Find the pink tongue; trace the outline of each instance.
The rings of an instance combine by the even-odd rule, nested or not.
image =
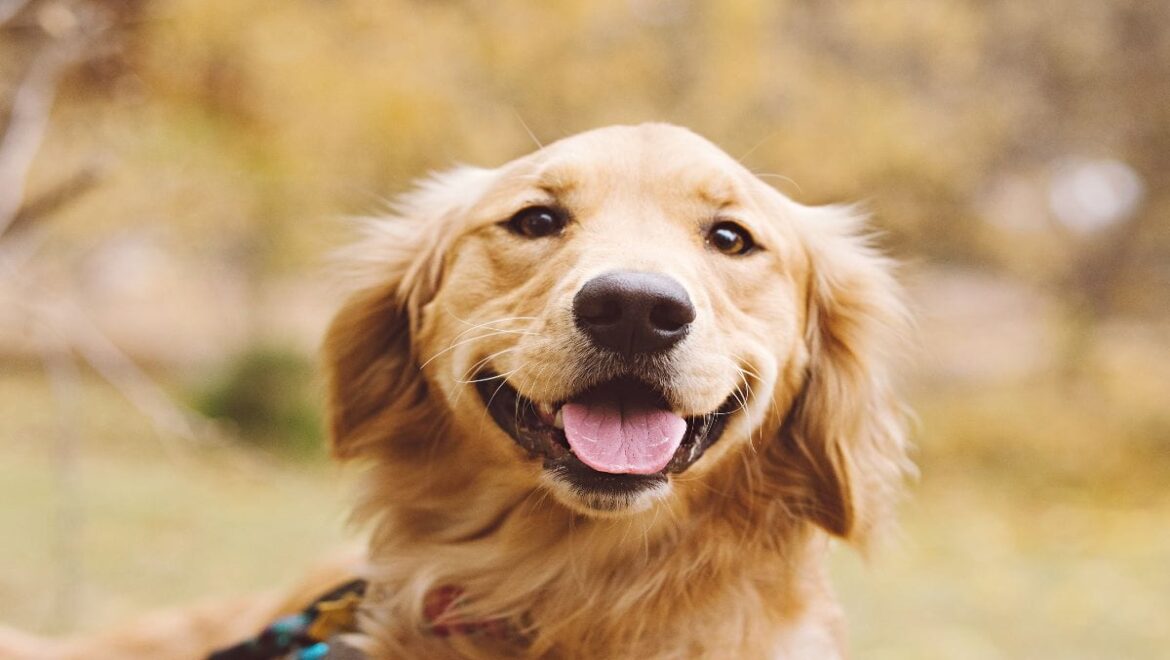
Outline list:
[[[657,407],[654,403],[635,396],[604,397],[591,396],[581,401],[567,403],[562,407],[565,434],[569,444],[577,458],[593,469],[606,473],[650,474],[660,471],[668,464],[678,448],[686,431],[686,421],[669,411]]]

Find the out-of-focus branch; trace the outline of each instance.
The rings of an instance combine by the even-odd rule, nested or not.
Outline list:
[[[99,15],[94,15],[86,26],[76,25],[61,28],[63,33],[49,42],[34,59],[13,98],[8,124],[0,140],[0,236],[4,233],[20,212],[24,197],[28,176],[48,128],[51,112],[62,74],[87,55],[105,26]]]
[[[2,26],[14,17],[26,6],[30,3],[30,0],[0,0],[0,26]]]
[[[4,253],[0,252],[0,274],[24,289],[29,295],[17,303],[22,303],[30,317],[61,335],[61,350],[74,351],[105,380],[113,386],[144,415],[149,418],[156,429],[164,447],[173,458],[186,457],[172,441],[177,438],[191,445],[200,444],[206,446],[217,443],[218,439],[210,432],[209,425],[197,414],[179,405],[128,356],[110,341],[75,302],[41,294],[38,286],[23,276],[4,259]]]
[[[100,167],[91,166],[73,174],[30,201],[25,199],[25,189],[30,169],[47,132],[60,78],[68,69],[90,55],[109,24],[106,16],[86,2],[59,6],[62,15],[53,17],[53,27],[44,27],[53,37],[34,59],[14,97],[8,125],[0,140],[0,247],[17,243],[8,240],[18,231],[44,219],[94,187],[100,177]],[[11,250],[0,251],[0,277],[6,277],[28,292],[27,311],[31,317],[60,333],[61,348],[51,357],[60,361],[64,352],[75,353],[151,420],[166,448],[173,457],[184,457],[171,442],[175,437],[193,443],[216,440],[204,420],[176,402],[96,327],[80,307],[70,300],[55,300],[37,295],[37,285],[23,277]],[[3,9],[14,14],[26,3],[1,0]],[[60,366],[46,358],[47,367]],[[66,372],[59,368],[52,372],[58,376]]]
[[[97,328],[79,308],[72,304],[67,309],[71,343],[90,366],[119,391],[142,413],[148,417],[160,432],[159,437],[167,444],[173,436],[192,443],[200,443],[211,439],[209,435],[198,433],[195,421],[197,417],[174,402],[168,394]],[[178,452],[172,452],[172,456],[180,456]]]
[[[5,231],[21,206],[27,175],[47,129],[48,117],[56,90],[56,83],[62,68],[59,58],[43,56],[36,61],[15,95],[8,126],[0,142],[0,232]]]
[[[12,106],[9,123],[0,142],[0,234],[4,233],[15,218],[21,207],[28,175],[46,132],[59,78],[72,58],[65,57],[62,51],[54,47],[50,47],[34,61],[24,80],[17,89]]]
[[[99,170],[95,167],[87,167],[75,173],[45,192],[23,204],[3,231],[0,231],[0,242],[9,234],[15,234],[43,219],[47,218],[65,206],[86,194],[96,186],[100,178]]]

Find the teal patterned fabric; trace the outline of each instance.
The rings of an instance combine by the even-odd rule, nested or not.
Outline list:
[[[337,644],[332,638],[339,632],[336,622],[324,620],[340,610],[342,615],[337,621],[344,623],[352,618],[352,610],[364,595],[367,585],[364,580],[354,580],[321,596],[302,612],[279,619],[255,637],[211,654],[208,660],[327,660]],[[353,657],[353,649],[345,648],[346,657]]]

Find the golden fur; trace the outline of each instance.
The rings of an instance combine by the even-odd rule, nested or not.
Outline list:
[[[459,168],[428,180],[402,199],[391,216],[369,222],[365,236],[348,256],[355,291],[335,318],[325,343],[333,451],[338,458],[368,465],[355,517],[371,526],[368,575],[373,585],[356,643],[376,658],[833,658],[845,655],[842,621],[823,566],[830,535],[863,545],[882,524],[907,470],[902,409],[891,388],[890,361],[906,319],[889,262],[866,243],[861,219],[847,207],[804,207],[782,196],[712,144],[682,128],[653,124],[600,129],[562,140],[496,169]],[[708,414],[733,392],[742,399],[720,440],[683,473],[611,511],[552,479],[490,418],[473,382],[486,364],[525,396],[537,401],[562,401],[593,379],[569,310],[574,293],[593,275],[615,269],[662,272],[684,285],[698,312],[689,336],[670,353],[672,404],[680,415]],[[457,585],[464,593],[457,615],[471,619],[507,618],[527,634],[526,648],[481,635],[434,636],[422,612],[425,595],[442,585]],[[499,223],[532,203],[567,208],[574,219],[561,236],[530,240],[508,233]],[[724,217],[746,226],[764,250],[743,259],[724,255],[706,245],[703,228]]]
[[[863,543],[885,516],[907,466],[900,406],[891,389],[887,362],[905,319],[889,261],[866,245],[859,218],[846,208],[808,208],[785,198],[704,139],[675,126],[645,125],[602,129],[565,139],[495,170],[462,168],[435,177],[404,198],[392,217],[374,221],[354,255],[360,287],[331,325],[325,348],[331,384],[332,438],[335,455],[371,464],[356,515],[374,526],[369,557],[385,595],[371,605],[364,629],[374,657],[492,657],[516,654],[473,637],[435,638],[424,633],[421,600],[434,587],[451,583],[466,590],[461,615],[525,621],[531,657],[833,657],[843,652],[839,616],[822,567],[826,534]],[[674,350],[676,406],[688,415],[711,411],[738,386],[748,395],[721,439],[693,466],[618,515],[600,513],[569,491],[550,482],[491,419],[469,381],[489,361],[521,393],[540,402],[565,399],[588,378],[568,310],[573,294],[591,275],[616,268],[668,273],[685,286],[699,311],[691,336]],[[497,223],[533,203],[561,205],[571,211],[575,223],[555,239],[525,240],[502,231]],[[734,216],[767,248],[758,258],[733,259],[705,247],[701,227],[717,214]]]

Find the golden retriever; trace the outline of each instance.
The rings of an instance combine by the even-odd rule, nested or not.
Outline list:
[[[354,644],[370,658],[836,658],[846,655],[841,616],[826,576],[825,557],[831,535],[863,544],[884,521],[908,469],[902,408],[891,386],[891,363],[907,320],[890,262],[867,243],[861,219],[846,207],[806,207],[787,199],[710,142],[678,126],[649,124],[598,129],[562,140],[496,169],[459,168],[430,179],[401,199],[392,216],[372,221],[350,257],[355,291],[336,316],[325,341],[333,453],[368,466],[355,512],[372,530],[367,556],[369,586]]]

